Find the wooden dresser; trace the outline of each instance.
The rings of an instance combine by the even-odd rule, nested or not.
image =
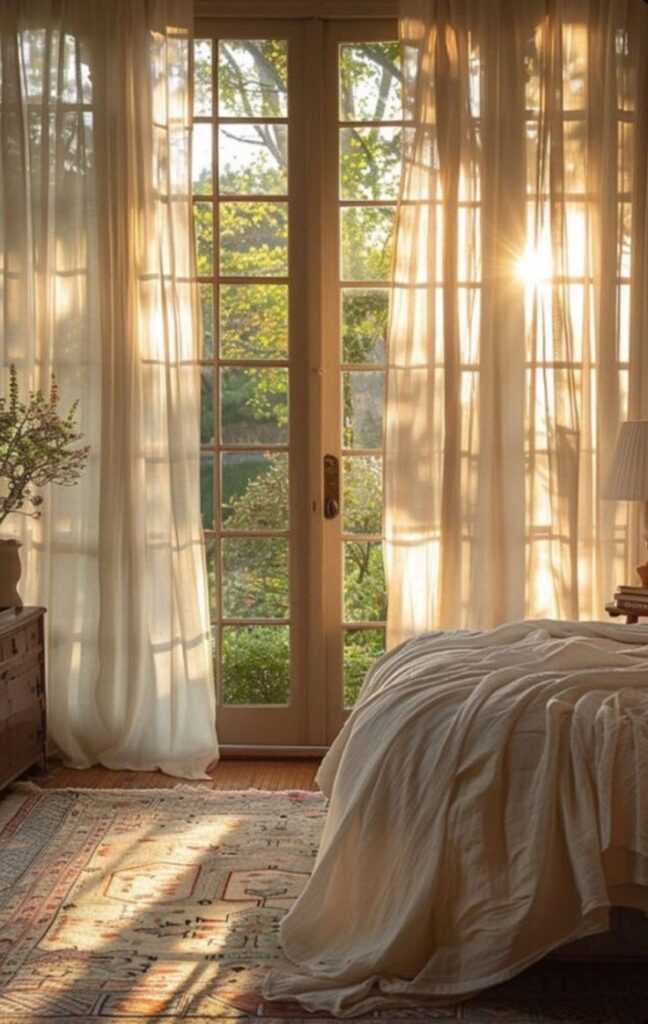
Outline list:
[[[46,761],[44,636],[43,635],[45,609],[37,607],[25,607],[21,609],[0,611],[0,789],[35,764],[45,767]]]

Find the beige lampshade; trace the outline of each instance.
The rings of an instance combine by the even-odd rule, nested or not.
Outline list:
[[[601,493],[602,497],[606,499],[648,501],[648,420],[635,420],[621,423],[609,472]]]

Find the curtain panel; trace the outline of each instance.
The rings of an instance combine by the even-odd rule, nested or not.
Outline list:
[[[193,14],[191,0],[110,0],[4,0],[0,7],[0,334],[4,365],[15,363],[22,387],[47,387],[50,373],[55,372],[65,406],[78,397],[80,425],[92,447],[90,462],[78,487],[50,489],[41,520],[13,518],[13,535],[22,540],[23,599],[48,607],[48,719],[51,736],[72,765],[161,770],[184,777],[201,778],[217,753],[206,578],[199,508],[199,327],[194,276],[190,174],[190,52]]]
[[[396,231],[388,364],[385,442],[385,556],[389,595],[388,642],[393,644],[427,628],[488,627],[523,617],[600,618],[616,584],[630,580],[641,538],[637,509],[599,500],[599,484],[606,471],[620,420],[648,417],[648,256],[646,250],[648,126],[648,5],[630,0],[512,0],[400,0],[406,131],[404,164]]]

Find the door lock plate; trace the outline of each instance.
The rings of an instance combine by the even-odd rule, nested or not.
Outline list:
[[[327,519],[334,519],[339,515],[340,507],[339,478],[339,460],[336,456],[329,454],[325,454],[323,462],[324,484],[324,501],[323,505],[324,517]]]

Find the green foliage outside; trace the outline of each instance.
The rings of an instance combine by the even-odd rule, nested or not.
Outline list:
[[[207,200],[194,204],[199,275],[210,277],[216,259],[221,274],[249,278],[248,283],[221,286],[219,315],[221,356],[227,359],[255,359],[262,365],[253,368],[229,367],[221,373],[221,436],[231,444],[273,444],[287,441],[288,375],[283,367],[262,367],[266,359],[287,359],[288,309],[286,286],[255,282],[255,278],[287,275],[288,231],[287,204],[275,198],[257,202],[219,202],[219,251],[214,248],[212,203]],[[389,277],[390,248],[401,141],[399,127],[350,126],[341,132],[341,193],[344,198],[382,200],[385,206],[346,209],[342,219],[344,279],[375,281],[378,287],[342,290],[342,356],[344,363],[367,364],[384,361],[388,292],[378,285]],[[219,113],[234,117],[285,117],[288,108],[286,47],[279,41],[235,41],[219,43]],[[249,539],[223,542],[223,612],[226,617],[281,617],[287,614],[288,577],[287,544],[283,539]],[[280,626],[224,627],[222,642],[222,685],[227,703],[282,703],[287,700],[288,628]],[[287,134],[284,125],[247,123],[220,126],[219,188],[221,196],[283,196],[287,190]],[[229,529],[286,529],[289,489],[286,456],[225,456],[222,480],[223,522]],[[365,121],[398,116],[398,43],[345,45],[340,48],[342,118]],[[346,543],[344,604],[346,621],[383,621],[386,611],[380,544],[362,539]],[[356,534],[381,534],[382,466],[380,458],[360,456],[345,460],[344,491],[344,530]],[[347,702],[357,691],[360,677],[383,646],[382,629],[346,632],[345,679]],[[211,78],[209,49],[198,43],[195,67],[198,110],[209,114]],[[214,436],[213,382],[205,375],[201,426],[204,443]],[[205,460],[201,492],[205,527],[213,529],[213,469]],[[343,397],[346,444],[354,447],[354,392],[346,376]],[[208,194],[211,162],[209,152],[194,163],[205,168],[194,181],[194,194]],[[207,333],[212,337],[210,295],[203,291]],[[210,586],[215,592],[217,566],[210,564]]]
[[[346,707],[352,707],[356,699],[367,672],[376,659],[384,653],[384,632],[380,630],[348,630],[345,635],[344,662],[345,669],[344,676],[344,702]]]
[[[342,291],[342,337],[343,359],[344,363],[383,362],[385,358],[385,339],[387,330],[388,310],[388,291],[384,289],[346,289]]]
[[[288,564],[288,539],[279,537],[245,538],[223,538],[221,543],[222,557],[222,590],[223,610],[225,618],[287,618],[289,609]]]
[[[288,525],[288,457],[284,452],[267,455],[247,455],[243,464],[231,466],[226,463],[226,470],[223,475],[223,496],[224,500],[223,519],[230,530],[285,530]],[[226,455],[225,459],[231,462],[239,456]]]
[[[224,702],[234,704],[286,704],[289,699],[289,627],[276,627],[254,626],[250,627],[225,627],[223,633],[222,656],[222,681]]]

